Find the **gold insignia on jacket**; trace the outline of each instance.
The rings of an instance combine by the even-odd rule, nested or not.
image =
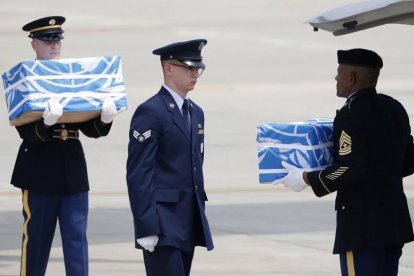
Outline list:
[[[347,171],[349,167],[340,167],[335,171],[334,171],[329,174],[325,176],[326,178],[332,180],[332,181],[336,179],[342,175],[343,173]]]
[[[339,155],[346,155],[352,152],[352,140],[350,136],[344,131],[342,131],[339,141]]]

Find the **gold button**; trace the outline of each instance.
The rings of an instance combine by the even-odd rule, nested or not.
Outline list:
[[[64,128],[61,132],[61,139],[63,140],[67,140],[68,136],[68,131],[65,129]]]

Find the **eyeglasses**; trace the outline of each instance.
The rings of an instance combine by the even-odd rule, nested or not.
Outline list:
[[[184,68],[187,70],[187,74],[190,76],[197,75],[199,77],[201,76],[205,68],[196,67],[192,66],[182,65],[173,63],[169,63],[172,65]]]

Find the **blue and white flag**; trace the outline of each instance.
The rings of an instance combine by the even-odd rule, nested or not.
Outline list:
[[[2,75],[4,86],[9,119],[11,122],[17,119],[26,112],[38,111],[42,111],[47,107],[49,98],[55,98],[64,106],[64,113],[75,112],[83,112],[100,111],[104,99],[108,97],[112,98],[116,104],[117,110],[126,109],[127,103],[121,64],[121,60],[119,56],[107,56],[105,57],[98,57],[54,60],[37,60],[21,62]]]
[[[271,183],[287,175],[287,172],[281,164],[282,160],[300,168],[305,168],[309,170],[317,170],[322,169],[333,163],[333,146],[332,137],[333,119],[313,119],[302,122],[261,124],[257,128],[257,132],[259,171],[259,183]]]

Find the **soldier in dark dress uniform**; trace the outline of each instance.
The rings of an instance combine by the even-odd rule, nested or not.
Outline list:
[[[202,109],[186,96],[192,90],[205,67],[200,53],[207,41],[203,39],[174,43],[152,51],[156,55],[160,55],[164,76],[164,83],[158,93],[140,105],[135,112],[131,121],[129,139],[127,169],[127,183],[135,230],[135,246],[143,251],[146,272],[148,276],[188,276],[190,272],[195,246],[203,246],[210,250],[214,248],[209,226],[205,213],[205,203],[207,199],[204,187],[203,172],[204,148],[204,114]]]
[[[406,197],[403,188],[403,177],[414,173],[414,147],[410,127],[409,118],[405,109],[398,101],[386,95],[377,93],[376,84],[383,63],[381,57],[373,51],[362,49],[353,49],[345,51],[338,51],[337,96],[347,98],[346,104],[338,111],[333,124],[333,131],[335,163],[323,170],[309,172],[284,164],[290,173],[281,181],[287,187],[295,191],[301,191],[309,184],[318,198],[337,191],[335,207],[337,214],[337,226],[333,253],[340,254],[340,259],[342,275],[373,276],[389,276],[398,274],[398,265],[404,244],[414,240],[413,229]]]
[[[86,122],[65,124],[56,122],[63,113],[63,108],[57,99],[49,99],[49,107],[44,111],[42,120],[15,127],[23,141],[20,147],[12,176],[11,183],[22,190],[23,196],[23,212],[24,218],[20,275],[35,276],[45,275],[49,256],[57,222],[59,221],[65,265],[66,275],[77,276],[83,276],[88,275],[88,250],[86,233],[88,210],[88,195],[89,187],[86,162],[82,146],[79,140],[79,131],[89,137],[97,138],[108,134],[112,124],[112,120],[117,113],[114,102],[108,99],[103,103],[101,117]],[[37,59],[56,59],[60,57],[61,42],[63,31],[61,27],[66,18],[59,16],[52,16],[36,20],[25,25],[22,30],[28,31]]]

